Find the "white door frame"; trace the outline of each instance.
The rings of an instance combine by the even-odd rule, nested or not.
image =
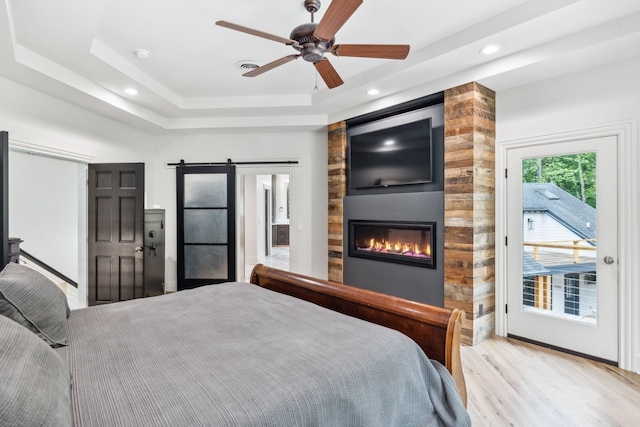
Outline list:
[[[237,273],[236,277],[241,278],[244,276],[245,263],[244,234],[245,227],[244,202],[244,175],[262,175],[285,174],[289,174],[290,202],[290,207],[289,211],[290,219],[290,224],[296,224],[295,220],[296,216],[295,211],[295,167],[274,165],[236,165],[236,210],[237,214],[236,227],[236,257]],[[290,233],[289,238],[289,267],[290,271],[296,271],[295,241],[296,237],[296,233]]]
[[[507,336],[507,316],[505,312],[505,306],[507,302],[507,251],[504,243],[507,235],[507,215],[506,197],[507,185],[505,175],[507,153],[510,149],[542,144],[549,144],[600,137],[611,136],[616,137],[618,146],[618,227],[619,283],[619,366],[624,369],[640,373],[640,351],[637,347],[640,342],[638,337],[640,314],[640,267],[637,261],[640,257],[640,172],[640,151],[637,139],[638,130],[636,122],[622,122],[603,126],[570,132],[500,142],[496,142],[496,283],[495,292],[496,320],[495,329],[496,335]]]
[[[9,149],[26,153],[70,161],[79,165],[84,171],[78,175],[79,184],[78,187],[78,283],[77,308],[84,308],[88,306],[88,272],[87,221],[88,214],[87,209],[88,204],[87,197],[88,164],[95,162],[95,156],[84,153],[68,151],[23,141],[12,139],[10,135],[9,140]]]

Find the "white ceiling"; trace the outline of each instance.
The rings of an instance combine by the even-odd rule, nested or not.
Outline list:
[[[640,54],[640,0],[446,0],[366,0],[336,34],[336,44],[410,44],[411,50],[405,61],[327,56],[345,83],[329,90],[310,63],[298,59],[253,78],[244,77],[236,62],[249,60],[264,64],[297,52],[290,46],[214,25],[216,21],[223,20],[287,38],[294,27],[311,20],[301,0],[89,0],[0,0],[0,75],[127,124],[148,131],[282,127],[297,129],[316,127],[475,80],[495,91]],[[490,42],[503,48],[493,56],[480,55],[479,50]],[[324,0],[314,22],[320,21],[331,0]],[[152,55],[147,59],[138,59],[135,49],[147,49]],[[374,86],[382,92],[373,99],[364,92]],[[135,96],[123,92],[128,86],[139,90]]]

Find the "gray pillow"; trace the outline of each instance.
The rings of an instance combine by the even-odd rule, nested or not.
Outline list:
[[[71,376],[69,368],[61,357],[51,348],[34,334],[10,319],[0,316],[0,426],[72,426],[71,401]]]
[[[67,345],[67,318],[70,311],[65,294],[57,285],[43,275],[28,266],[10,262],[0,273],[0,314],[10,318],[35,333],[51,346],[55,347]]]

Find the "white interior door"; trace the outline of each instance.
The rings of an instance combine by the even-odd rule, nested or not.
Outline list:
[[[507,236],[508,240],[507,251],[507,329],[509,334],[614,362],[618,362],[618,291],[617,141],[615,137],[602,137],[583,140],[514,148],[507,151]]]

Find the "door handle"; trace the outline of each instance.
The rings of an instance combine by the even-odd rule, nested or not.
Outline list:
[[[135,248],[135,252],[141,252],[145,249],[141,246]]]
[[[615,260],[610,256],[605,256],[604,258],[604,262],[607,264],[613,264]]]

